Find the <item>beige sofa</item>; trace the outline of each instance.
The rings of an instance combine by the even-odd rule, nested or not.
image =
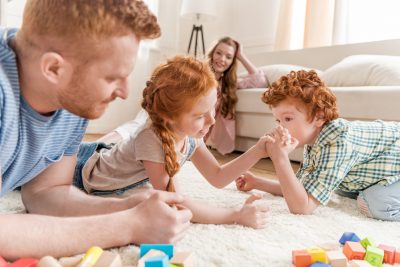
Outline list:
[[[291,69],[297,69],[303,66],[319,70],[322,77],[337,97],[340,116],[349,120],[372,120],[379,119],[393,121],[400,121],[400,39],[384,41],[317,48],[278,52],[273,52],[257,55],[253,55],[252,60],[257,66],[263,66],[267,77],[270,82]],[[267,105],[263,104],[260,98],[266,88],[252,88],[250,89],[238,90],[238,95],[236,133],[236,150],[244,151],[254,144],[259,137],[277,125]],[[302,155],[302,150],[298,149],[290,155],[292,160],[301,161]],[[368,56],[371,55],[388,55],[392,57],[382,56]],[[291,64],[298,66],[287,66]],[[353,55],[361,55],[351,57]]]

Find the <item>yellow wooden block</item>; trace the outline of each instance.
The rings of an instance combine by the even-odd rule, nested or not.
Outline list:
[[[308,248],[307,251],[311,256],[312,263],[314,263],[318,261],[324,263],[328,263],[326,252],[322,249],[318,247],[310,247],[312,248]]]

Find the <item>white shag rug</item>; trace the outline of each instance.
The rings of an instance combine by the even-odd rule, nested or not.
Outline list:
[[[357,211],[356,201],[335,195],[328,206],[318,208],[313,215],[294,215],[289,213],[283,198],[265,193],[261,202],[267,203],[270,207],[268,228],[257,230],[236,225],[214,225],[192,224],[184,238],[174,247],[178,251],[191,251],[195,253],[198,267],[224,266],[228,267],[243,266],[257,266],[286,267],[291,266],[291,251],[297,249],[303,249],[325,243],[337,242],[341,236],[343,232],[355,232],[360,238],[370,237],[377,242],[394,246],[400,249],[400,222],[386,222],[366,218]],[[191,163],[187,162],[183,167],[178,176],[186,195],[209,202],[214,205],[228,207],[241,206],[250,194],[237,191],[233,183],[224,189],[217,189],[208,184]],[[18,192],[13,192],[0,199],[0,212],[23,212],[24,210]],[[133,245],[111,250],[120,253],[125,264],[134,266],[137,264],[139,248]]]

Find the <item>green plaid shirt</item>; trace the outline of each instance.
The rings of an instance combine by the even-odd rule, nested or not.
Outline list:
[[[386,122],[380,121],[368,122],[356,121],[352,122],[342,119],[336,119],[323,127],[314,145],[310,146],[306,145],[304,151],[304,160],[299,171],[296,175],[307,191],[323,205],[327,204],[333,191],[339,189],[348,192],[359,192],[375,184],[388,185],[400,180],[400,123],[394,122]]]

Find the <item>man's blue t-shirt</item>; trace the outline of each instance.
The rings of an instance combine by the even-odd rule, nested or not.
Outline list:
[[[20,93],[18,68],[15,53],[9,45],[9,41],[15,37],[17,30],[0,28],[0,164],[2,179],[2,187],[0,196],[28,182],[40,173],[50,165],[58,161],[64,156],[68,156],[76,154],[87,125],[88,121],[64,110],[57,110],[50,116],[44,116],[33,110]]]

